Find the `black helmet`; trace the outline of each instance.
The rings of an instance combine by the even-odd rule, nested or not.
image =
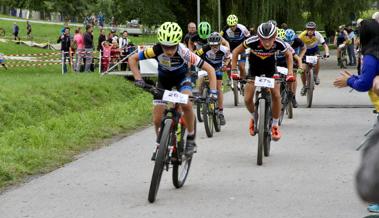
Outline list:
[[[210,46],[211,45],[219,45],[221,42],[221,35],[217,32],[213,32],[208,38],[207,40]]]
[[[308,22],[305,27],[308,29],[316,29],[317,26],[315,22],[311,21],[312,22]]]
[[[267,39],[272,37],[277,33],[276,26],[271,22],[265,22],[267,23],[262,23],[258,28],[258,36],[262,38]]]

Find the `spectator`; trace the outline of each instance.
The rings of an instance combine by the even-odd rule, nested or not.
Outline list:
[[[19,35],[18,37],[19,31],[19,27],[16,22],[13,24],[13,30],[14,40],[20,40]]]
[[[97,49],[98,51],[102,51],[103,47],[102,46],[102,42],[106,41],[105,30],[101,28],[100,31],[98,39],[98,44]]]
[[[373,89],[374,78],[379,74],[379,23],[372,19],[362,21],[359,32],[360,38],[360,43],[363,56],[361,74],[358,76],[352,75],[346,71],[334,81],[334,85],[339,88],[349,86],[358,91],[369,91],[370,98],[377,112],[379,112],[379,97],[377,93],[373,92],[372,87]],[[362,157],[362,161],[356,177],[357,190],[362,199],[371,203],[379,203],[379,126],[379,122],[377,122],[372,133],[368,136],[368,140],[365,146]],[[368,208],[370,212],[379,212],[379,204],[370,204]]]
[[[114,35],[115,34],[111,31],[112,32],[109,32],[107,39],[107,40],[111,45],[113,40]]]
[[[288,29],[288,25],[286,23],[282,23],[281,26],[282,29],[287,30]]]
[[[7,71],[7,68],[5,64],[5,59],[3,54],[1,52],[0,54],[0,63]]]
[[[27,38],[30,39],[32,38],[32,33],[31,35],[32,31],[32,28],[29,20],[27,20],[27,28],[26,26],[27,32]]]
[[[119,61],[120,55],[120,50],[118,44],[116,40],[113,40],[112,44],[111,55],[110,54],[111,59],[111,63],[110,67],[112,67]]]
[[[99,26],[103,28],[104,27],[104,23],[105,19],[103,14],[101,13],[103,12],[99,12],[98,18]],[[101,43],[99,46],[101,47]]]
[[[106,72],[109,68],[109,66],[111,58],[111,52],[113,45],[111,44],[107,41],[103,41],[101,45],[102,47],[102,51],[103,53],[101,63],[101,70],[102,72]]]
[[[70,28],[66,27],[68,28],[65,28],[64,34],[60,35],[60,36],[57,41],[57,43],[61,43],[62,60],[63,68],[64,73],[67,73],[67,67],[66,60],[69,59],[70,45],[70,40],[71,42],[70,35]]]
[[[65,22],[63,27],[62,28],[60,32],[60,34],[64,34],[65,30],[65,29],[69,27],[68,22]]]
[[[184,43],[188,48],[188,45],[189,39],[193,37],[196,33],[196,24],[193,22],[189,22],[191,23],[188,23],[187,29],[188,31],[184,38],[183,37],[182,43]]]
[[[76,45],[74,46],[73,46],[76,51],[75,52],[75,63],[74,70],[77,72],[79,72],[81,68],[83,61],[85,49],[84,48],[84,37],[81,30],[81,27],[79,27],[75,30],[75,34],[73,40],[73,45]]]
[[[349,58],[349,64],[347,65],[353,66],[357,65],[356,64],[355,47],[354,49],[355,41],[355,37],[356,37],[351,25],[348,25],[346,28],[346,30],[348,34],[348,40],[349,42],[347,46],[347,50]]]
[[[119,38],[119,46],[121,54],[120,58],[123,59],[129,54],[129,46],[132,45],[132,44],[128,38],[128,32],[125,30],[124,30],[122,35],[123,36]],[[127,66],[127,62],[125,59],[122,64],[121,62],[121,71],[125,71]]]
[[[91,67],[92,63],[93,47],[93,29],[92,25],[87,25],[86,28],[86,32],[84,36],[85,56],[86,60],[85,61],[85,70],[86,72],[90,72]]]

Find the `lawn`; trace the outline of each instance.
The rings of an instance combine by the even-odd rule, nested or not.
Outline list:
[[[49,172],[74,159],[76,155],[84,151],[94,149],[103,145],[104,139],[117,135],[127,133],[150,123],[151,117],[151,96],[139,89],[122,77],[100,76],[96,73],[69,73],[61,76],[59,64],[47,67],[37,67],[27,68],[17,67],[6,70],[0,66],[0,74],[2,78],[0,82],[0,190],[23,180],[27,176]],[[11,43],[0,43],[0,51],[6,54],[13,53],[35,53],[46,52],[46,50],[28,47]]]

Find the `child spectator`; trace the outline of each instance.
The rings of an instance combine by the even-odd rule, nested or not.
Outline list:
[[[101,45],[102,45],[102,53],[101,66],[101,70],[102,72],[106,72],[109,68],[109,66],[111,58],[111,52],[113,45],[112,45],[107,41],[103,41]]]

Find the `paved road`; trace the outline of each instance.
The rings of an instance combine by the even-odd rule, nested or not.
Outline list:
[[[157,217],[216,217],[309,218],[350,217],[355,218],[367,216],[366,205],[359,200],[354,189],[354,174],[360,159],[360,153],[355,151],[356,146],[361,142],[363,133],[371,126],[374,119],[370,109],[367,94],[349,93],[348,89],[338,90],[332,87],[331,82],[340,71],[326,68],[334,67],[332,63],[327,63],[322,72],[321,84],[316,90],[314,102],[316,109],[297,108],[293,120],[285,120],[282,128],[283,136],[282,141],[272,144],[272,156],[264,160],[264,166],[256,166],[256,138],[248,136],[248,114],[243,107],[233,107],[230,93],[226,95],[226,113],[227,124],[222,131],[213,138],[206,138],[203,126],[200,125],[198,137],[199,151],[196,155],[186,185],[177,191],[172,185],[171,174],[164,174],[156,203],[152,204],[146,202],[153,164],[150,160],[153,142],[153,128],[148,128],[109,146],[84,155],[77,160],[53,172],[35,179],[0,195],[0,218],[70,218]],[[303,99],[298,100],[304,104]]]

